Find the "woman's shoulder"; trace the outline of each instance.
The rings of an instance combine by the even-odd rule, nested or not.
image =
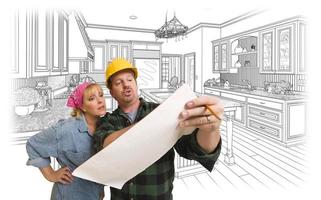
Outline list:
[[[85,129],[81,127],[86,127],[85,122],[83,122],[81,118],[79,119],[73,117],[69,117],[71,118],[63,119],[59,120],[52,128],[54,128],[57,135],[57,139],[60,140],[70,136],[71,135],[72,135],[76,132],[78,132],[83,129]],[[83,123],[85,124],[82,124]]]
[[[79,126],[79,124],[81,120],[82,119],[78,119],[74,117],[68,117],[70,118],[62,119],[58,120],[53,126],[53,128],[58,129],[68,130],[70,128],[74,128],[78,126]]]
[[[37,140],[40,138],[51,138],[49,137],[60,138],[62,134],[63,135],[70,130],[73,130],[70,128],[74,126],[72,125],[76,123],[75,119],[69,118],[65,119],[61,119],[51,125],[50,125],[46,128],[42,130],[36,134],[29,138],[31,140]]]

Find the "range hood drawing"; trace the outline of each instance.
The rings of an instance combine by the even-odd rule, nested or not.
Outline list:
[[[69,23],[70,25],[70,34],[71,34],[69,38],[70,42],[70,51],[69,56],[70,54],[70,59],[75,60],[79,59],[81,60],[85,59],[91,61],[95,60],[94,59],[94,51],[85,28],[86,28],[87,24],[83,16],[80,12],[76,11],[73,11],[72,14],[75,17],[70,17]]]

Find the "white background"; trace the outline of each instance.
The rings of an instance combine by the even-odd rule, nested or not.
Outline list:
[[[248,10],[246,6],[252,4],[256,5],[260,8],[272,8],[277,6],[283,8],[287,8],[283,12],[296,10],[298,14],[306,15],[308,23],[308,50],[307,54],[308,66],[308,124],[308,145],[309,149],[307,157],[309,161],[309,179],[303,187],[293,191],[283,191],[285,190],[264,192],[234,191],[218,192],[217,196],[210,198],[213,199],[283,199],[316,199],[320,198],[320,182],[321,178],[320,173],[321,169],[320,162],[320,154],[321,150],[320,137],[321,133],[320,126],[321,122],[320,109],[321,100],[319,95],[321,82],[321,44],[320,40],[321,12],[316,2],[307,0],[303,1],[278,0],[254,1],[246,0],[238,1],[224,0],[225,5],[231,5],[238,6],[246,12]],[[11,37],[5,27],[9,27],[7,14],[19,8],[45,8],[49,7],[60,8],[72,8],[91,9],[95,15],[95,7],[106,6],[106,13],[110,9],[118,9],[121,13],[121,6],[132,6],[136,5],[144,6],[147,1],[115,1],[119,5],[115,6],[109,1],[96,1],[92,0],[88,1],[81,0],[73,1],[62,0],[50,1],[39,0],[19,1],[9,0],[7,1],[2,1],[1,10],[1,73],[0,84],[1,88],[0,96],[1,102],[1,130],[0,134],[1,148],[1,199],[28,199],[27,192],[46,192],[47,185],[44,180],[44,184],[34,183],[32,176],[17,171],[17,165],[25,164],[15,162],[15,157],[20,155],[21,151],[17,151],[9,145],[9,136],[8,129],[10,121],[8,111],[8,107],[10,100],[8,94],[8,83],[9,77],[8,69],[10,56],[8,55],[9,43],[8,38]],[[159,4],[167,4],[170,9],[170,2],[180,3],[185,7],[199,5],[214,7],[217,6],[216,0],[208,1],[202,1],[198,0],[189,4],[185,1],[161,1],[155,1],[154,8]],[[197,196],[201,199],[202,194],[193,194],[190,196]],[[225,8],[216,8],[219,9],[227,9]],[[198,13],[190,13],[195,15]]]

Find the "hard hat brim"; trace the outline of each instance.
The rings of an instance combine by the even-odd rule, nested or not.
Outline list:
[[[106,84],[109,89],[110,89],[111,80],[114,75],[121,73],[125,71],[131,71],[133,73],[135,80],[136,80],[138,76],[138,72],[136,68],[130,67],[126,68],[125,68],[115,72],[111,74],[110,75],[106,81]]]

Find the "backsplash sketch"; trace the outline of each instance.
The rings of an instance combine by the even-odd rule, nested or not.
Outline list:
[[[189,24],[184,34],[166,38],[157,38],[154,33],[164,21],[154,21],[153,25],[147,24],[144,28],[121,21],[116,25],[112,18],[106,18],[104,25],[101,21],[94,21],[93,13],[83,10],[45,9],[24,9],[11,14],[11,37],[12,54],[10,78],[10,93],[13,98],[9,113],[13,125],[10,129],[12,148],[18,151],[21,173],[31,173],[43,187],[48,187],[46,194],[39,194],[38,199],[50,197],[50,185],[36,170],[25,167],[26,158],[25,145],[28,138],[40,131],[51,126],[61,119],[69,117],[71,110],[66,107],[67,97],[76,86],[85,81],[97,82],[103,88],[108,113],[117,108],[117,101],[113,99],[105,85],[105,67],[114,58],[120,57],[130,60],[138,68],[139,74],[137,80],[140,96],[149,101],[161,103],[184,83],[188,84],[197,95],[211,95],[220,97],[224,103],[225,113],[221,128],[222,151],[213,171],[209,172],[195,161],[191,161],[176,155],[175,166],[176,170],[173,195],[177,199],[189,199],[186,194],[202,193],[207,200],[218,192],[233,190],[267,191],[296,189],[304,186],[307,175],[308,165],[306,157],[307,147],[305,140],[307,136],[306,125],[307,96],[306,91],[306,40],[307,20],[300,13],[269,17],[273,11],[265,10],[244,10],[243,14],[236,16],[230,13],[228,18],[220,22],[206,20],[200,17],[198,23],[192,24],[176,11],[175,16],[183,24]],[[105,199],[109,199],[107,185]],[[59,167],[58,163],[52,162],[55,168]],[[169,11],[166,20],[172,18]],[[134,19],[132,13],[126,14]]]

